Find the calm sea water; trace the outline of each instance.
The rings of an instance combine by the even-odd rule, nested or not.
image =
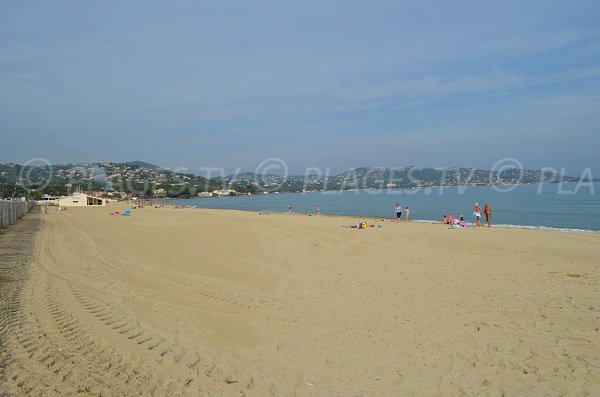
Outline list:
[[[494,210],[493,225],[500,226],[551,228],[574,231],[600,231],[600,183],[583,185],[568,184],[468,187],[348,192],[296,193],[176,200],[168,200],[172,203],[203,208],[230,209],[252,211],[275,211],[286,212],[290,202],[295,213],[315,213],[318,203],[322,214],[393,218],[395,203],[399,203],[404,207],[409,206],[411,220],[438,221],[451,212],[456,218],[463,214],[466,221],[475,222],[472,209],[476,201],[483,207],[485,202],[489,202]]]

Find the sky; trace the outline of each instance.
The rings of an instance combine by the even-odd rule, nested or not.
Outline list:
[[[463,166],[490,169],[511,161],[529,168],[565,168],[568,175],[580,176],[587,167],[600,177],[600,1],[299,1],[176,1],[172,2],[134,1],[0,1],[0,163],[13,162],[22,164],[40,156],[55,164],[138,160],[197,173],[210,166],[251,171],[284,163],[290,173],[301,174],[309,167],[335,173],[362,166],[395,167],[414,165],[425,167]]]

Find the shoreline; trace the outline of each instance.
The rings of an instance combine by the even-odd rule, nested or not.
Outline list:
[[[388,222],[390,221],[395,222],[395,219],[391,218],[387,218],[344,214],[322,214],[300,212],[274,211],[261,211],[229,208],[219,208],[201,207],[190,205],[183,205],[182,208],[193,209],[224,211],[236,211],[253,213],[257,213],[290,214],[294,214],[303,216],[340,217],[362,219],[367,219],[376,221],[384,219]],[[492,228],[528,230],[551,231],[566,233],[600,234],[600,230],[583,229],[575,228],[564,228],[547,226],[525,225],[499,224],[492,224]],[[442,225],[441,221],[417,219],[411,219],[409,223],[413,222],[427,224],[437,224]],[[487,228],[487,226],[482,219],[481,228]],[[476,228],[476,226],[472,225],[467,229]],[[403,219],[400,223],[406,223],[407,221]]]
[[[488,186],[468,188],[443,189],[444,194],[437,194],[437,190],[428,193],[420,190],[363,192],[341,192],[304,194],[299,192],[263,195],[223,197],[227,200],[200,198],[167,200],[163,202],[201,208],[234,209],[253,212],[268,211],[286,212],[289,203],[293,203],[293,211],[314,215],[317,202],[321,207],[321,214],[331,214],[355,217],[381,218],[396,218],[390,209],[396,201],[411,208],[411,221],[436,222],[441,220],[443,214],[454,213],[455,217],[464,213],[466,222],[474,223],[475,219],[471,216],[473,203],[477,202],[481,203],[490,202],[494,210],[492,226],[516,229],[527,229],[554,230],[563,232],[586,233],[600,232],[600,226],[594,221],[600,214],[598,197],[595,192],[600,190],[600,185],[595,184],[593,192],[586,188],[580,189],[578,194],[570,194],[576,189],[563,187],[561,191],[547,187],[539,191],[538,186],[528,185],[518,185],[514,192],[499,192]]]

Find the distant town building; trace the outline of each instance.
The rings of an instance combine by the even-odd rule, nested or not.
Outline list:
[[[222,189],[218,190],[214,190],[212,193],[213,196],[222,197],[233,195],[236,195],[236,191],[235,190],[227,189]]]

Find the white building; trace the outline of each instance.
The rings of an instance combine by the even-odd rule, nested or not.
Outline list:
[[[213,196],[223,197],[232,195],[236,195],[236,191],[234,190],[228,189],[225,189],[221,190],[214,190],[212,193]]]
[[[91,196],[85,193],[75,193],[73,195],[59,199],[59,206],[62,207],[87,206],[106,206],[108,199],[99,197]]]

